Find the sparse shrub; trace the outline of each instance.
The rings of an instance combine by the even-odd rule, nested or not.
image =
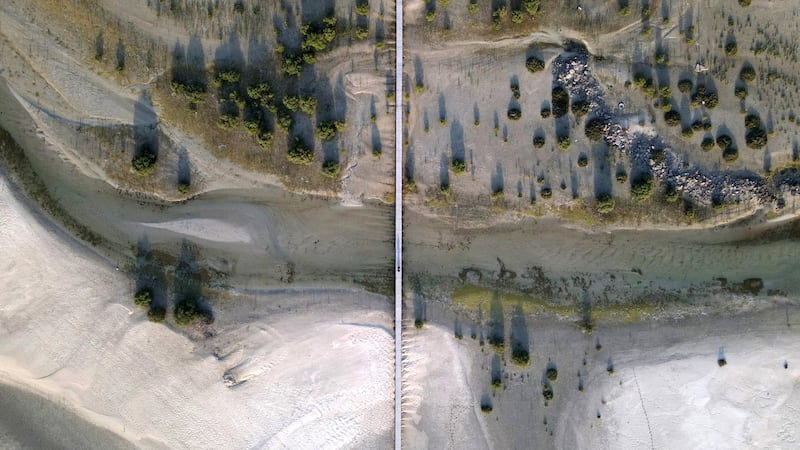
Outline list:
[[[519,120],[521,117],[521,110],[517,108],[511,108],[507,111],[507,115],[510,120]]]
[[[502,381],[499,376],[492,376],[491,382],[491,386],[496,390],[501,390],[502,388]]]
[[[657,65],[665,65],[668,61],[668,54],[664,51],[658,51],[655,55],[655,61]]]
[[[159,323],[163,322],[166,316],[166,312],[165,308],[158,306],[152,305],[148,310],[147,314],[147,318],[150,322]]]
[[[707,152],[714,148],[715,143],[713,138],[709,137],[704,137],[701,143],[701,147],[703,151]]]
[[[569,96],[565,89],[560,86],[556,86],[558,87],[553,88],[551,93],[552,99],[552,112],[554,117],[558,118],[562,117],[567,114],[569,106]]]
[[[548,199],[552,197],[552,189],[548,187],[543,187],[540,191],[540,196],[544,199]]]
[[[483,413],[487,414],[492,412],[493,408],[491,404],[484,402],[482,402],[480,406]]]
[[[588,156],[585,154],[580,154],[577,160],[577,165],[580,167],[587,167],[588,165]]]
[[[558,372],[556,366],[552,364],[549,364],[546,369],[545,373],[546,377],[549,381],[556,381],[558,376]]]
[[[317,103],[317,99],[313,97],[301,97],[298,101],[298,106],[301,111],[308,115],[313,115],[316,111]]]
[[[605,193],[599,194],[596,198],[596,203],[597,211],[602,214],[607,214],[611,212],[615,207],[615,200],[610,194]],[[624,177],[627,178],[627,175]]]
[[[681,121],[681,117],[680,113],[676,110],[670,110],[665,113],[664,116],[665,121],[668,126],[676,126],[680,125]]]
[[[478,10],[478,7],[477,0],[470,0],[469,4],[468,5],[468,12],[471,14],[476,14]]]
[[[717,137],[716,142],[720,149],[724,150],[730,147],[732,143],[733,142],[731,137],[725,134],[722,134]]]
[[[247,133],[252,136],[256,135],[258,133],[260,126],[258,122],[254,120],[248,119],[249,120],[244,120],[243,125]]]
[[[585,133],[588,139],[592,141],[600,141],[604,136],[606,130],[606,126],[605,122],[601,119],[596,117],[588,121],[585,126]]]
[[[416,329],[422,329],[424,325],[424,320],[419,318],[418,318],[414,320],[414,325]]]
[[[426,12],[425,17],[426,21],[429,23],[433,22],[436,18],[436,11],[434,10],[430,10]]]
[[[745,87],[741,86],[737,86],[736,88],[735,86],[734,92],[735,96],[741,100],[745,100],[748,94],[747,90]]]
[[[142,150],[140,154],[134,157],[132,161],[132,166],[135,172],[141,176],[145,176],[149,175],[153,173],[155,169],[156,160],[156,156],[149,150]]]
[[[337,161],[329,160],[325,160],[322,165],[322,173],[327,177],[331,178],[335,178],[339,174],[340,170],[340,166]]]
[[[179,182],[177,188],[178,192],[183,195],[186,195],[190,193],[191,189],[191,187],[189,183],[185,182]]]
[[[623,183],[627,182],[628,178],[628,174],[624,170],[619,170],[615,175],[616,182]]]
[[[542,118],[546,118],[550,117],[551,113],[551,109],[546,107],[545,107],[543,108],[542,108],[540,113]]]
[[[642,175],[636,179],[631,182],[631,191],[632,195],[636,200],[643,201],[648,199],[652,194],[654,181],[651,175]]]
[[[693,84],[691,80],[687,79],[681,79],[678,83],[678,88],[681,93],[687,93],[691,91],[692,90]]]
[[[541,135],[534,136],[532,145],[536,148],[540,148],[544,146],[545,142],[545,137]]]
[[[266,150],[270,148],[273,140],[273,133],[268,131],[261,131],[257,136],[257,141],[262,148]]]
[[[681,133],[684,138],[688,138],[687,139],[692,137],[694,133],[693,129],[691,127],[687,127],[682,129]]]
[[[618,14],[623,17],[629,16],[631,12],[631,10],[630,5],[626,4],[622,6],[621,6],[619,10],[618,9]]]
[[[524,17],[521,11],[516,10],[511,12],[511,22],[515,24],[521,24],[523,21]]]
[[[679,195],[676,184],[673,182],[668,182],[664,184],[665,190],[664,194],[665,196],[665,201],[669,203],[673,203],[677,201],[679,197]]]
[[[756,77],[756,73],[753,67],[749,65],[742,66],[742,68],[738,77],[743,81],[747,83],[752,83]]]
[[[153,298],[152,291],[148,288],[144,288],[135,293],[134,300],[134,305],[141,307],[148,307],[151,305]]]
[[[454,173],[454,174],[458,175],[462,174],[466,172],[466,166],[465,162],[461,159],[456,158],[452,160],[452,169]]]
[[[544,70],[545,66],[544,61],[534,56],[529,56],[526,61],[526,69],[532,73],[536,73]]]
[[[313,148],[305,144],[302,139],[298,137],[299,138],[295,138],[294,142],[288,151],[288,159],[291,163],[299,165],[310,165],[314,159],[314,153]]]
[[[703,128],[703,122],[699,120],[697,120],[693,122],[692,121],[691,128],[694,132],[698,132],[702,130]]]

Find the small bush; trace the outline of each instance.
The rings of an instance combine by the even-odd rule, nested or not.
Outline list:
[[[699,120],[695,120],[691,125],[691,127],[692,131],[697,132],[703,130],[703,122]]]
[[[761,128],[762,122],[759,116],[754,114],[747,114],[744,119],[746,129],[751,130]]]
[[[547,379],[550,381],[556,381],[558,376],[558,372],[556,367],[552,364],[551,364],[547,366],[545,374]]]
[[[296,138],[293,144],[288,151],[288,159],[291,163],[299,165],[310,165],[314,159],[314,153],[313,148],[306,145],[300,138]]]
[[[548,383],[543,383],[542,392],[543,397],[546,401],[550,401],[552,400],[554,396],[554,392],[552,386]]]
[[[587,155],[582,153],[583,154],[580,154],[577,160],[577,165],[580,167],[587,167],[588,165],[588,157]]]
[[[147,319],[152,322],[156,323],[160,323],[165,320],[166,312],[165,308],[158,306],[153,305],[149,309],[147,313]]]
[[[540,113],[542,118],[546,118],[550,117],[551,113],[551,109],[546,107],[545,107],[541,109]]]
[[[487,414],[492,412],[493,410],[493,408],[491,404],[482,402],[480,406],[481,407],[481,411]]]
[[[424,325],[424,320],[420,319],[415,319],[414,325],[416,329],[422,329]]]
[[[219,86],[225,84],[234,84],[239,82],[241,78],[241,74],[238,70],[232,69],[224,70],[218,72],[215,77],[215,84]]]
[[[732,143],[733,142],[731,137],[727,135],[723,134],[722,134],[717,137],[716,142],[720,149],[724,150],[730,147]]]
[[[153,298],[152,291],[147,288],[143,288],[136,293],[134,297],[134,305],[141,307],[148,307],[151,305]]]
[[[178,183],[177,189],[180,194],[185,195],[189,194],[191,190],[191,187],[189,183],[185,182],[182,182]]]
[[[533,145],[535,148],[539,148],[543,147],[546,141],[545,142],[545,137],[541,135],[538,135],[533,138]]]
[[[738,150],[734,147],[730,146],[723,150],[723,158],[726,162],[730,163],[735,162],[738,158]]]
[[[461,159],[456,158],[458,159],[453,159],[452,164],[452,169],[455,174],[458,175],[462,174],[466,172],[466,166],[465,162]]]
[[[713,148],[715,144],[714,139],[710,137],[704,137],[701,143],[701,147],[703,151],[707,152],[713,149]]]
[[[590,108],[590,104],[583,100],[576,100],[578,101],[573,101],[571,107],[572,111],[576,118],[579,118],[588,114]]]
[[[175,321],[177,325],[184,326],[189,325],[197,321],[203,316],[198,307],[196,299],[184,299],[176,305],[175,312]]]
[[[600,194],[596,197],[597,207],[597,211],[603,214],[607,214],[611,212],[615,207],[615,199],[609,194],[604,193]],[[624,177],[627,178],[627,175]]]
[[[551,93],[552,99],[552,112],[554,117],[558,118],[562,117],[567,114],[569,106],[569,96],[562,86],[558,86],[553,89]]]
[[[742,68],[738,77],[743,81],[747,83],[752,83],[756,77],[756,73],[753,67],[749,65],[742,66]]]
[[[681,121],[681,117],[680,113],[676,110],[670,110],[665,113],[664,116],[665,121],[668,126],[676,126],[680,125]]]
[[[536,73],[544,70],[545,66],[544,61],[534,56],[529,56],[526,61],[526,69],[532,73]]]
[[[355,9],[356,14],[362,16],[368,16],[370,9],[368,1],[362,1],[358,3],[357,2]]]
[[[238,125],[238,117],[236,114],[228,113],[223,113],[219,118],[217,124],[218,127],[224,130],[230,130],[234,128]]]
[[[335,139],[338,133],[344,130],[346,127],[345,123],[341,121],[324,121],[319,123],[317,129],[317,135],[321,140],[328,141]]]
[[[508,118],[511,120],[519,120],[521,117],[521,110],[517,108],[510,108],[507,113]]]
[[[648,199],[652,194],[654,182],[652,176],[648,175],[644,175],[639,177],[631,182],[631,191],[632,195],[636,200],[643,201]]]
[[[585,133],[588,139],[592,141],[597,141],[602,140],[606,130],[606,125],[602,119],[598,118],[594,118],[586,122],[585,129]]]
[[[734,92],[735,96],[741,100],[745,100],[748,94],[746,87],[738,86],[734,88]]]
[[[726,55],[732,57],[736,55],[738,51],[738,49],[736,41],[732,40],[731,40],[726,43],[725,47],[725,51]]]
[[[616,173],[615,178],[617,182],[621,183],[625,183],[628,179],[628,174],[623,170],[621,170]]]
[[[678,88],[681,93],[687,93],[691,91],[693,86],[693,84],[691,80],[687,79],[683,79],[678,82]]]
[[[567,150],[569,149],[571,144],[571,140],[569,135],[562,135],[557,137],[557,140],[559,148],[563,150]]]
[[[156,157],[150,150],[146,150],[141,152],[138,156],[134,157],[132,161],[132,166],[135,172],[140,175],[145,176],[149,175],[153,173],[155,169]]]
[[[748,131],[745,136],[746,145],[752,149],[760,149],[764,147],[767,143],[767,135],[766,131],[762,128],[756,128]]]
[[[339,174],[340,170],[340,166],[338,162],[332,160],[328,160],[322,163],[322,173],[327,177],[331,178],[335,178]]]
[[[751,0],[738,0],[739,5],[743,7],[747,7],[750,6],[751,2]]]
[[[525,366],[529,364],[530,360],[529,351],[525,349],[520,346],[513,346],[516,347],[512,349],[512,361],[516,364],[521,366]]]
[[[548,187],[543,187],[540,191],[540,196],[544,199],[548,199],[552,197],[552,189]]]

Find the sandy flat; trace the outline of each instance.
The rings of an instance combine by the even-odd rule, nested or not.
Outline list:
[[[110,431],[139,446],[173,448],[378,448],[387,446],[392,437],[392,344],[391,323],[385,299],[355,290],[296,290],[252,293],[215,307],[217,336],[203,341],[192,341],[171,327],[149,323],[140,311],[131,309],[129,279],[33,214],[19,202],[5,181],[0,187],[0,248],[5,256],[0,264],[0,284],[6,287],[0,295],[0,381],[46,396],[84,420]],[[28,436],[29,442],[59,442],[60,437],[47,434],[58,428],[52,412],[42,413],[41,436]],[[14,424],[5,420],[3,430]]]

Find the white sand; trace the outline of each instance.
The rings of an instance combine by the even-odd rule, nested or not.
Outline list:
[[[288,291],[248,296],[215,306],[218,334],[214,338],[194,342],[167,326],[148,323],[140,311],[132,311],[128,278],[30,214],[13,196],[4,180],[0,187],[0,286],[0,381],[43,394],[64,404],[86,420],[111,430],[141,446],[179,448],[299,448],[386,447],[392,437],[392,346],[391,323],[384,299],[357,291]],[[227,388],[223,377],[227,370],[243,384]]]

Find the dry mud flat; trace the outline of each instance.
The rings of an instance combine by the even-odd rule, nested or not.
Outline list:
[[[129,280],[106,261],[102,261],[19,202],[16,190],[4,181],[0,185],[0,248],[5,257],[0,268],[0,305],[0,351],[1,381],[51,399],[30,402],[28,393],[3,394],[4,410],[19,410],[21,417],[39,417],[35,435],[11,436],[7,446],[35,444],[42,447],[83,442],[59,431],[73,420],[93,444],[109,448],[123,446],[119,440],[80,422],[85,420],[139,446],[154,448],[268,448],[387,447],[392,438],[392,334],[388,300],[356,290],[299,289],[275,291],[232,292],[230,300],[215,305],[215,337],[195,342],[169,326],[147,322],[142,311],[131,310]],[[14,427],[13,417],[3,417],[2,430]],[[81,419],[64,417],[54,412],[66,409]]]
[[[436,324],[448,322],[445,313],[421,330],[406,330],[404,442],[410,448],[531,448],[578,448],[582,449],[651,448],[794,448],[800,439],[798,432],[800,394],[796,324],[800,313],[796,307],[775,309],[746,317],[712,317],[663,322],[650,322],[596,329],[592,335],[586,335],[570,324],[554,322],[530,322],[527,326],[531,348],[531,365],[520,368],[496,353],[488,343],[482,347],[466,333],[462,340],[453,337],[452,328]],[[546,402],[542,394],[545,383],[553,390],[553,399]],[[557,369],[557,379],[550,381],[544,373],[549,366]],[[489,384],[495,376],[502,380],[498,389]],[[482,406],[491,406],[491,412],[482,412]]]

